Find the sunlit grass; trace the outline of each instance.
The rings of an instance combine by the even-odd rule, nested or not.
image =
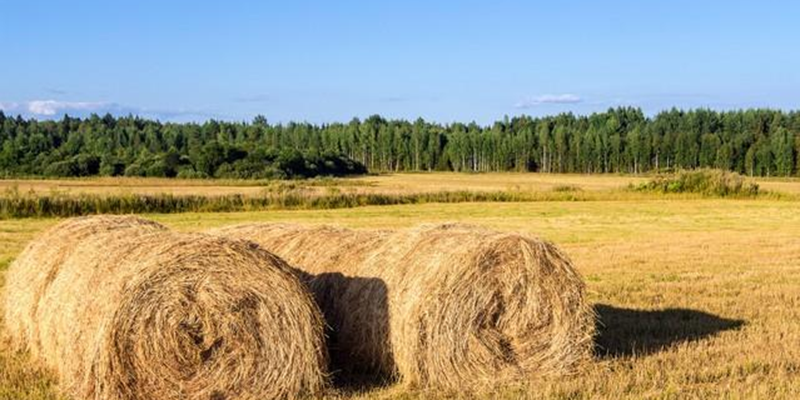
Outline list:
[[[277,210],[258,212],[218,213],[152,214],[147,216],[178,230],[195,231],[217,226],[253,221],[273,221],[341,225],[356,228],[389,228],[450,221],[460,221],[533,234],[555,242],[569,254],[587,281],[590,297],[606,326],[602,328],[597,357],[574,376],[520,384],[482,397],[491,398],[639,399],[644,398],[800,398],[800,202],[768,199],[721,199],[677,196],[668,198],[636,197],[588,201],[548,201],[521,203],[478,203],[377,206],[330,210]],[[5,343],[0,344],[0,398],[47,399],[55,397],[52,379],[20,355],[14,355]],[[8,264],[36,233],[58,221],[52,219],[0,220],[0,268]],[[423,393],[392,386],[342,395],[346,398],[437,398],[449,394]],[[592,178],[583,178],[584,195]]]
[[[550,191],[559,186],[573,186],[585,191],[602,191],[623,188],[631,184],[637,185],[653,177],[646,175],[627,175],[605,174],[594,175],[523,173],[486,173],[474,174],[443,172],[427,173],[407,173],[345,178],[321,178],[299,181],[271,181],[263,180],[134,178],[128,177],[56,179],[20,179],[0,180],[0,193],[15,186],[21,192],[33,191],[40,194],[60,193],[114,195],[125,194],[224,195],[230,194],[257,195],[262,193],[264,189],[283,186],[306,187],[321,192],[334,185],[345,192],[374,193],[403,193],[434,192],[445,190],[494,191]],[[800,194],[800,178],[753,178],[765,190]]]

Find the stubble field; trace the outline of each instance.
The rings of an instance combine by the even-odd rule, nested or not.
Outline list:
[[[394,206],[378,206],[333,210],[281,210],[258,212],[151,215],[145,216],[179,230],[194,231],[241,222],[274,221],[339,225],[356,228],[401,227],[433,222],[460,221],[502,230],[527,232],[554,242],[568,253],[587,282],[591,301],[600,319],[595,358],[573,376],[555,380],[528,382],[484,397],[499,398],[799,398],[800,390],[800,202],[789,199],[721,199],[654,195],[567,202],[425,204]],[[333,187],[410,192],[445,189],[547,191],[568,184],[584,191],[611,192],[642,178],[506,174],[470,175],[440,174],[414,174],[360,178],[358,182],[334,181]],[[26,355],[11,353],[7,342],[0,342],[0,399],[58,399],[55,378],[29,361]],[[236,182],[189,182],[184,185],[148,180],[127,184],[92,181],[74,181],[75,185],[103,192],[119,190],[154,194],[185,186],[204,194],[219,190],[260,190],[259,186],[244,186]],[[0,271],[4,271],[31,238],[58,221],[54,219],[0,220]],[[462,394],[409,392],[394,386],[340,388],[338,396],[349,398],[421,398],[458,396]],[[762,181],[762,188],[789,193],[800,193],[800,180]],[[33,181],[3,182],[4,186],[16,185],[22,190]],[[32,190],[51,190],[52,181],[42,181]]]

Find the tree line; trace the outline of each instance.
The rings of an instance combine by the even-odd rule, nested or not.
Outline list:
[[[413,121],[386,119],[377,115],[344,123],[316,124],[304,123],[270,124],[262,115],[249,122],[164,123],[132,116],[120,117],[93,115],[84,119],[66,116],[56,121],[40,121],[0,114],[0,171],[6,175],[81,176],[99,175],[260,178],[341,175],[374,171],[524,171],[577,173],[632,173],[713,167],[754,176],[790,176],[800,174],[800,113],[766,109],[727,111],[672,109],[647,118],[639,108],[621,107],[586,116],[567,113],[545,117],[516,116],[485,126],[474,123],[439,124],[419,119]]]

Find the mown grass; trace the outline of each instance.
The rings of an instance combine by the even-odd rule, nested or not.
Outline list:
[[[395,228],[427,223],[459,221],[504,230],[522,231],[556,242],[573,260],[587,282],[590,299],[601,317],[595,358],[573,376],[533,381],[474,397],[490,399],[709,399],[800,399],[800,281],[800,203],[789,197],[761,193],[756,197],[726,198],[689,193],[671,194],[606,189],[604,177],[571,177],[568,183],[585,189],[577,192],[555,192],[549,181],[541,190],[519,191],[539,196],[540,201],[395,204],[336,209],[271,209],[267,211],[160,213],[154,212],[144,215],[184,232],[244,222],[265,221],[340,225],[355,228]],[[26,355],[13,353],[6,342],[0,342],[0,399],[42,400],[58,398],[54,376],[30,362]],[[36,234],[58,222],[57,217],[0,220],[0,287],[4,269]],[[349,399],[429,399],[467,397],[464,393],[423,392],[390,386],[344,388],[330,397]],[[476,191],[485,186],[490,193],[523,176],[477,175],[471,180],[458,175],[459,185]],[[425,185],[447,188],[448,175],[427,176]],[[418,189],[410,177],[404,176],[408,193]],[[780,181],[796,194],[797,181]]]
[[[800,395],[800,263],[800,202],[763,199],[675,198],[668,200],[649,199],[575,202],[424,204],[330,210],[278,210],[266,212],[158,214],[147,216],[178,230],[195,231],[228,224],[256,221],[286,221],[314,224],[334,224],[357,228],[382,228],[451,221],[474,223],[497,229],[523,231],[552,240],[569,254],[587,281],[590,297],[601,319],[596,358],[571,377],[528,382],[476,397],[510,399],[528,398],[595,399],[760,398],[793,399]],[[16,355],[0,344],[0,398],[41,400],[56,397],[53,377],[32,365],[24,355]],[[58,221],[54,219],[0,220],[0,259],[12,260],[32,236]],[[347,399],[418,399],[458,397],[466,394],[408,391],[397,386],[379,387],[342,391],[336,396]]]

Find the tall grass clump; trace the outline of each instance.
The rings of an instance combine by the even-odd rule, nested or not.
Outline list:
[[[554,192],[576,192],[583,191],[581,187],[577,185],[567,184],[560,184],[562,185],[557,185],[552,188],[553,193]]]
[[[376,193],[344,193],[334,190],[319,195],[302,189],[292,190],[288,189],[275,192],[266,191],[257,197],[238,194],[214,196],[161,194],[155,195],[128,194],[116,195],[104,195],[82,194],[78,195],[56,194],[41,195],[31,192],[26,193],[10,190],[0,197],[0,219],[40,217],[70,217],[99,214],[128,214],[206,212],[229,212],[298,209],[334,209],[358,207],[434,203],[492,202],[568,201],[586,200],[586,196],[578,196],[576,192],[491,192],[447,191],[423,193],[390,194]]]
[[[635,186],[634,190],[641,191],[663,193],[690,193],[716,197],[756,197],[759,193],[759,185],[737,173],[715,169],[682,170],[674,174],[666,175],[658,175],[648,182]]]

